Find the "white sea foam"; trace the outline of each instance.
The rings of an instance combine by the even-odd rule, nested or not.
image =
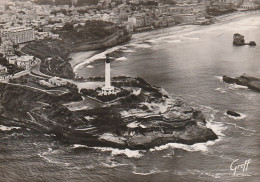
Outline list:
[[[168,170],[164,170],[152,169],[154,170],[150,170],[150,171],[145,173],[143,172],[136,172],[134,169],[133,173],[139,175],[145,176],[153,174],[166,173],[170,171]]]
[[[138,48],[151,48],[152,46],[148,44],[144,43],[135,43],[128,45],[131,46]]]
[[[175,35],[167,35],[165,36],[163,36],[156,39],[158,40],[168,40],[178,37]]]
[[[238,124],[232,123],[226,123],[229,125],[235,126],[234,127],[239,129],[242,130],[249,131],[255,133],[256,133],[256,130],[253,130],[245,128],[241,126],[236,125]]]
[[[59,164],[63,166],[69,166],[70,164],[71,163],[67,163],[56,161],[52,159],[45,156],[43,155],[45,154],[38,154],[38,156],[44,159],[50,163],[57,164]]]
[[[223,77],[221,76],[214,76],[214,77],[222,82],[223,82]]]
[[[106,163],[102,162],[103,166],[109,168],[113,168],[123,166],[129,166],[130,164],[117,163],[113,161],[110,162],[112,163]]]
[[[169,40],[165,42],[169,43],[179,43],[183,41],[181,40]]]
[[[199,40],[201,38],[197,37],[187,37],[181,36],[181,38],[191,40]]]
[[[153,43],[157,43],[157,40],[153,39],[149,39],[151,40],[147,40],[144,42]]]
[[[240,89],[249,89],[247,88],[249,87],[240,85],[234,84],[230,84],[229,89],[233,90]]]
[[[13,129],[19,129],[22,127],[11,127],[0,125],[0,130],[3,131],[9,131]]]
[[[223,88],[217,88],[214,90],[221,92],[222,93],[226,93],[226,90]]]
[[[159,151],[164,150],[171,148],[176,149],[180,149],[185,150],[191,152],[197,151],[206,152],[208,151],[208,146],[214,145],[217,142],[215,141],[209,141],[205,143],[197,143],[192,145],[188,145],[179,143],[170,143],[156,147],[152,149],[150,149],[151,152],[155,151]]]
[[[206,126],[212,130],[216,135],[221,136],[226,136],[223,134],[223,130],[224,132],[227,128],[228,127],[223,124],[225,123],[215,122],[212,120],[211,120],[207,122],[206,125]]]
[[[111,48],[105,51],[100,53],[93,56],[88,59],[87,59],[83,62],[75,66],[73,70],[74,72],[78,72],[76,71],[83,66],[92,62],[99,59],[104,59],[106,58],[106,54],[108,54],[120,49],[121,48],[123,47],[121,46],[118,46]]]
[[[128,53],[132,53],[137,52],[135,50],[127,49],[126,50],[122,50],[122,52]]]
[[[126,61],[128,59],[125,57],[120,57],[115,60],[117,61]]]
[[[94,66],[90,65],[88,65],[87,68],[94,68]]]
[[[139,158],[143,156],[142,151],[138,150],[122,149],[113,148],[109,147],[90,147],[85,145],[75,144],[74,144],[73,148],[91,148],[102,151],[103,152],[111,152],[111,155],[124,155],[130,158]]]

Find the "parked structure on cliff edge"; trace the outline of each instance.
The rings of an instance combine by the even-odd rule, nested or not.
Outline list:
[[[105,86],[102,87],[102,95],[108,95],[115,94],[115,87],[111,86],[111,78],[110,71],[111,73],[110,64],[110,60],[108,55],[106,55],[105,66]]]

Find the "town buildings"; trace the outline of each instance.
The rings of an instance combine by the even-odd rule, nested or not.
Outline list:
[[[15,44],[19,44],[29,42],[35,40],[35,33],[33,29],[34,28],[26,27],[13,27],[15,28],[10,28],[6,30],[3,31],[2,36],[3,37],[8,40],[12,41]]]

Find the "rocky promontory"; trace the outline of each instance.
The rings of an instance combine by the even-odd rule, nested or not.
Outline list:
[[[85,51],[103,49],[121,44],[130,40],[131,36],[126,30],[126,28],[115,24],[110,22],[98,21],[86,21],[85,23],[67,22],[62,28],[57,30],[53,30],[53,33],[59,34],[59,39],[46,38],[41,40],[34,41],[27,44],[22,48],[22,52],[29,54],[41,59],[40,71],[48,75],[61,77],[66,78],[74,78],[74,73],[69,61],[70,61],[69,55],[73,52]]]
[[[242,75],[242,76],[234,78],[226,76],[223,76],[223,81],[230,84],[235,84],[248,87],[250,89],[260,92],[260,79],[258,78],[252,77],[245,74]]]
[[[196,110],[180,100],[174,99],[163,89],[149,84],[140,78],[120,77],[115,77],[112,83],[115,87],[122,88],[129,91],[129,95],[119,97],[113,101],[105,102],[93,100],[100,104],[95,104],[91,107],[75,109],[71,109],[68,105],[82,102],[86,99],[90,99],[90,96],[85,94],[86,90],[79,91],[75,86],[71,85],[67,87],[67,92],[58,94],[49,90],[48,92],[26,86],[6,83],[0,83],[0,111],[1,115],[0,124],[7,126],[18,126],[24,128],[29,128],[31,132],[52,134],[62,141],[74,144],[84,144],[90,146],[102,146],[135,149],[147,149],[172,142],[187,144],[191,144],[218,139],[217,135],[210,129],[206,127],[206,122],[202,112]]]

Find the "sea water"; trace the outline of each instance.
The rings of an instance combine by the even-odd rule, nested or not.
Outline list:
[[[133,35],[133,39],[125,45],[112,48],[100,53],[78,64],[73,70],[83,77],[104,75],[104,62],[99,59],[104,57],[106,53],[112,53],[115,60],[111,62],[112,76],[122,75],[142,77],[150,83],[164,88],[174,97],[178,97],[197,109],[203,111],[207,121],[207,125],[219,136],[219,140],[191,145],[172,143],[156,147],[147,151],[135,151],[100,147],[90,147],[82,145],[66,145],[54,140],[50,135],[41,136],[20,128],[10,128],[0,127],[1,142],[0,157],[0,181],[127,181],[191,181],[260,181],[260,139],[259,135],[260,125],[260,94],[249,89],[223,83],[221,76],[226,75],[235,77],[246,73],[251,76],[260,77],[260,46],[252,47],[247,46],[237,47],[232,46],[233,33],[242,33],[247,41],[253,40],[260,45],[260,16],[256,15],[231,22],[206,26],[189,25],[164,29]],[[232,162],[236,161],[236,166],[249,159],[251,160],[246,171],[238,170],[236,174],[230,169]],[[240,119],[229,117],[225,114],[227,110],[232,110],[242,114]]]

